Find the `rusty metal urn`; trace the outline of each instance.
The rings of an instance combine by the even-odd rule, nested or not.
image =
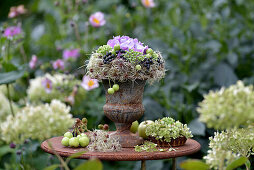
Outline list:
[[[136,134],[130,133],[130,129],[132,122],[139,119],[144,113],[144,107],[142,103],[144,87],[146,82],[145,80],[140,80],[121,82],[115,82],[119,85],[120,89],[113,94],[108,94],[107,89],[109,88],[109,80],[103,80],[103,83],[106,95],[106,103],[103,108],[104,112],[107,117],[114,122],[117,130],[112,134],[119,136],[122,147],[133,147],[143,142],[143,139]],[[111,86],[115,83],[110,82]]]

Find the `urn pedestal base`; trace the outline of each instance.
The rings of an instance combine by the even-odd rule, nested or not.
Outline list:
[[[120,87],[118,91],[113,94],[107,94],[107,90],[109,87],[109,81],[104,79],[103,83],[106,93],[106,103],[103,108],[105,115],[111,120],[115,123],[117,130],[112,134],[119,136],[120,143],[124,148],[133,147],[142,143],[143,139],[136,134],[130,133],[130,128],[132,123],[140,118],[144,113],[144,108],[142,104],[143,93],[145,84],[146,81],[141,80],[122,82],[116,82]],[[112,81],[110,84],[114,84]]]

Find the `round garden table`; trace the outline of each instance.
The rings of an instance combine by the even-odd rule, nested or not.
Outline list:
[[[75,153],[83,151],[88,151],[76,158],[79,159],[85,159],[96,158],[101,160],[114,161],[141,161],[141,170],[145,170],[145,160],[155,160],[172,158],[173,160],[173,165],[172,169],[176,169],[176,162],[175,158],[192,154],[200,150],[201,146],[198,142],[192,139],[188,139],[185,144],[185,145],[178,147],[172,147],[176,150],[175,151],[171,151],[159,152],[160,151],[152,152],[137,152],[132,148],[122,148],[122,150],[118,152],[90,152],[85,148],[76,148],[66,147],[61,144],[61,141],[63,137],[54,137],[45,141],[41,144],[41,148],[46,152],[53,154],[57,153],[58,154],[62,157],[67,157]],[[51,144],[52,148],[49,146]]]

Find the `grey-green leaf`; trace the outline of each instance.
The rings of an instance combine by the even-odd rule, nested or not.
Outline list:
[[[77,167],[73,170],[101,170],[103,169],[103,165],[102,165],[101,161],[97,160],[89,160],[81,164]]]
[[[187,160],[181,163],[180,166],[182,169],[187,170],[192,170],[196,169],[201,170],[208,170],[209,168],[209,166],[205,163],[200,160],[189,159],[191,160]]]

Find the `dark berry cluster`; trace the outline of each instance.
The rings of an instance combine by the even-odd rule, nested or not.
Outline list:
[[[144,68],[145,66],[148,71],[150,69],[150,65],[154,63],[153,62],[152,58],[145,58],[144,60],[139,63],[144,65]]]
[[[107,52],[105,56],[103,56],[103,62],[104,64],[108,64],[115,59],[118,55],[120,53],[119,57],[125,59],[123,54],[126,53],[124,50],[120,49],[120,50],[113,52]]]

